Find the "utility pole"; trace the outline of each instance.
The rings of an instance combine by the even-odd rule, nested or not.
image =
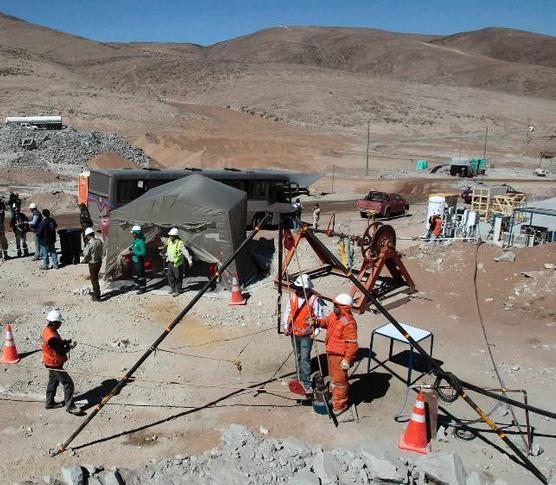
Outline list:
[[[369,158],[370,138],[370,121],[368,121],[367,124],[367,139],[366,158],[366,176],[370,175],[369,174]]]
[[[487,143],[488,133],[488,126],[487,124],[485,132],[484,145],[483,159],[486,160]]]

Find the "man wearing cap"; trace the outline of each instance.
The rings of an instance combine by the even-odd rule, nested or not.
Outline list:
[[[137,294],[142,294],[146,292],[145,262],[146,256],[146,244],[144,235],[141,226],[137,225],[134,225],[131,230],[134,240],[130,250],[132,253],[132,260],[134,279],[134,286],[138,289]]]
[[[358,349],[357,336],[357,324],[351,312],[353,302],[351,297],[347,294],[339,294],[334,301],[334,311],[326,317],[318,319],[317,325],[327,330],[325,339],[329,374],[331,382],[333,409],[335,413],[340,413],[346,410],[348,406],[348,370],[353,364]]]
[[[179,233],[177,228],[173,228],[168,232],[169,237],[166,248],[166,259],[168,266],[168,280],[170,288],[169,293],[175,297],[179,296],[182,289],[186,260],[189,268],[192,264],[192,259],[190,254],[182,240],[179,237]]]
[[[293,335],[297,360],[297,366],[300,380],[308,396],[312,395],[311,380],[311,353],[313,341],[314,329],[314,323],[316,319],[322,317],[324,304],[321,299],[314,291],[314,287],[313,283],[308,275],[302,274],[295,281],[286,306],[282,321],[285,335],[288,336]]]
[[[88,263],[90,276],[92,287],[92,300],[96,302],[101,302],[101,295],[99,283],[99,275],[102,264],[103,250],[103,242],[95,237],[95,230],[91,227],[87,227],[84,232],[84,235],[87,240],[87,244],[83,252],[83,262]]]
[[[57,310],[51,310],[47,316],[47,324],[42,333],[42,352],[44,365],[49,371],[49,377],[46,392],[46,397],[45,408],[50,409],[61,408],[65,404],[66,412],[76,415],[83,415],[82,410],[74,404],[74,385],[73,381],[67,372],[63,368],[64,364],[68,359],[68,353],[77,345],[70,340],[62,340],[58,332],[63,320],[61,313]],[[56,391],[60,383],[63,387],[64,391],[64,403],[59,403],[55,402]]]
[[[31,203],[29,207],[31,211],[31,219],[29,222],[29,228],[35,235],[35,251],[34,255],[32,259],[35,261],[40,260],[41,254],[38,233],[37,235],[37,230],[39,226],[42,221],[42,216],[41,212],[37,208],[36,203]]]

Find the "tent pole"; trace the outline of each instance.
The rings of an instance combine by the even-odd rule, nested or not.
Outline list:
[[[110,400],[113,397],[119,393],[126,383],[133,380],[132,376],[143,363],[157,348],[161,343],[181,321],[212,285],[219,278],[221,274],[235,259],[241,251],[254,236],[258,233],[270,214],[267,212],[265,216],[227,260],[222,265],[220,269],[193,298],[172,322],[168,326],[149,348],[126,373],[114,387],[101,401],[65,442],[59,446],[59,448],[51,453],[52,457],[59,455],[66,450],[69,445],[81,432]]]

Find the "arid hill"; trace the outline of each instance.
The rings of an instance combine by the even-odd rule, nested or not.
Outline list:
[[[490,150],[519,156],[536,157],[540,149],[547,149],[545,137],[553,131],[556,96],[555,38],[526,32],[495,28],[446,36],[392,33],[368,28],[286,27],[268,29],[205,47],[189,43],[98,43],[0,14],[0,101],[4,114],[61,112],[72,126],[116,131],[135,140],[161,162],[174,166],[195,162],[208,166],[284,166],[304,168],[334,164],[347,167],[360,164],[365,146],[366,124],[371,123],[373,155],[400,160],[421,157],[444,157],[481,151],[484,128],[490,125]],[[523,138],[529,124],[534,122],[539,142]]]

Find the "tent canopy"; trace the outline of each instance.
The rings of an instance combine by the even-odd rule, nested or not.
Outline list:
[[[245,238],[246,222],[247,193],[198,174],[194,174],[168,183],[152,189],[133,201],[111,212],[107,248],[106,271],[107,276],[118,275],[123,256],[131,242],[130,228],[136,224],[142,226],[147,242],[156,241],[162,237],[166,237],[170,228],[177,227],[181,238],[194,255],[195,259],[210,263],[218,263],[230,256]],[[238,273],[240,279],[245,280],[251,273],[248,255],[240,255],[229,271]]]

